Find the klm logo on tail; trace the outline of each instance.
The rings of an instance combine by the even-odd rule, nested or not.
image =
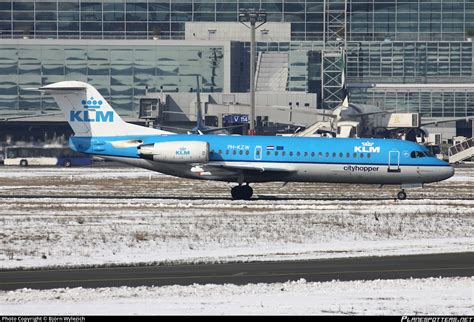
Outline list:
[[[114,111],[109,111],[105,112],[100,110],[101,106],[104,102],[101,100],[97,100],[92,97],[86,101],[87,100],[82,100],[82,104],[85,110],[83,111],[70,111],[70,117],[69,121],[74,122],[114,122]]]

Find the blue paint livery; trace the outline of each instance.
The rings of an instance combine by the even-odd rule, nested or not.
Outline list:
[[[399,166],[450,166],[449,164],[434,157],[427,156],[429,150],[413,142],[388,139],[354,139],[332,138],[306,138],[284,137],[250,136],[189,135],[132,136],[104,137],[71,137],[70,142],[71,148],[79,152],[102,155],[135,158],[139,158],[136,147],[118,148],[113,147],[111,143],[116,141],[133,140],[142,140],[144,144],[175,141],[201,141],[208,142],[210,147],[210,161],[247,162],[303,163],[327,164],[382,165],[389,164],[390,151],[399,153]],[[423,152],[423,157],[413,158],[412,152]],[[261,155],[254,154],[260,148]],[[280,148],[275,151],[274,146],[278,146]]]

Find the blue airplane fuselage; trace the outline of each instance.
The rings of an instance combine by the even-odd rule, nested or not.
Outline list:
[[[386,139],[303,138],[295,137],[196,135],[165,135],[137,136],[104,137],[72,137],[70,141],[72,148],[79,152],[98,155],[169,174],[189,178],[229,181],[243,180],[247,182],[290,181],[368,183],[390,184],[423,183],[443,180],[453,175],[454,171],[449,164],[430,155],[427,148],[409,141]],[[206,165],[215,171],[190,171],[190,165],[168,164],[151,160],[143,160],[136,145],[150,145],[167,142],[208,142],[209,150],[209,161]],[[182,155],[193,152],[183,149],[175,152]],[[138,144],[118,145],[117,142],[128,142],[139,142]],[[227,172],[217,171],[217,167],[233,171]]]

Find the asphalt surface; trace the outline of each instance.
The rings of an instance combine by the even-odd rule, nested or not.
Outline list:
[[[0,290],[12,290],[22,288],[44,289],[74,287],[94,288],[99,287],[182,285],[201,284],[220,284],[229,283],[239,285],[250,283],[271,283],[293,281],[303,278],[308,281],[356,280],[393,279],[468,276],[474,276],[474,252],[464,253],[378,257],[315,260],[307,261],[264,262],[157,266],[122,267],[75,269],[0,271]]]

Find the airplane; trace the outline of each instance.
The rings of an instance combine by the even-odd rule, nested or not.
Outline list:
[[[313,111],[308,111],[309,113],[317,115],[330,120],[319,121],[311,125],[304,130],[293,134],[296,136],[317,136],[340,137],[373,137],[373,133],[369,133],[375,128],[380,127],[380,124],[374,123],[374,119],[369,119],[369,117],[373,117],[379,115],[387,115],[397,114],[392,111],[385,110],[381,110],[375,106],[367,105],[357,105],[349,103],[348,96],[347,94],[342,103],[328,113],[324,113]],[[385,124],[385,128],[389,126],[389,124]]]
[[[396,196],[401,200],[406,199],[407,195],[404,189],[421,187],[426,183],[441,181],[453,176],[455,170],[449,164],[429,154],[428,149],[413,142],[389,139],[322,138],[218,135],[209,135],[179,134],[127,123],[119,116],[97,90],[89,84],[76,81],[63,81],[41,87],[36,89],[52,95],[63,112],[75,135],[70,138],[70,145],[73,150],[174,176],[191,179],[212,180],[238,183],[231,190],[232,199],[250,200],[253,194],[250,184],[254,183],[278,181],[283,182],[319,182],[392,185],[400,185],[401,189]]]
[[[425,127],[431,125],[436,125],[449,122],[464,121],[474,119],[474,117],[461,117],[432,121],[422,121],[419,113],[412,113],[396,112],[392,110],[381,110],[377,106],[362,104],[355,104],[349,103],[347,94],[342,103],[329,113],[323,113],[312,110],[307,111],[305,110],[298,111],[299,113],[314,114],[330,119],[327,121],[318,121],[302,130],[292,134],[293,136],[308,137],[316,136],[339,137],[363,137],[401,139],[415,142],[426,145],[431,145],[428,139],[429,135],[428,131]]]

